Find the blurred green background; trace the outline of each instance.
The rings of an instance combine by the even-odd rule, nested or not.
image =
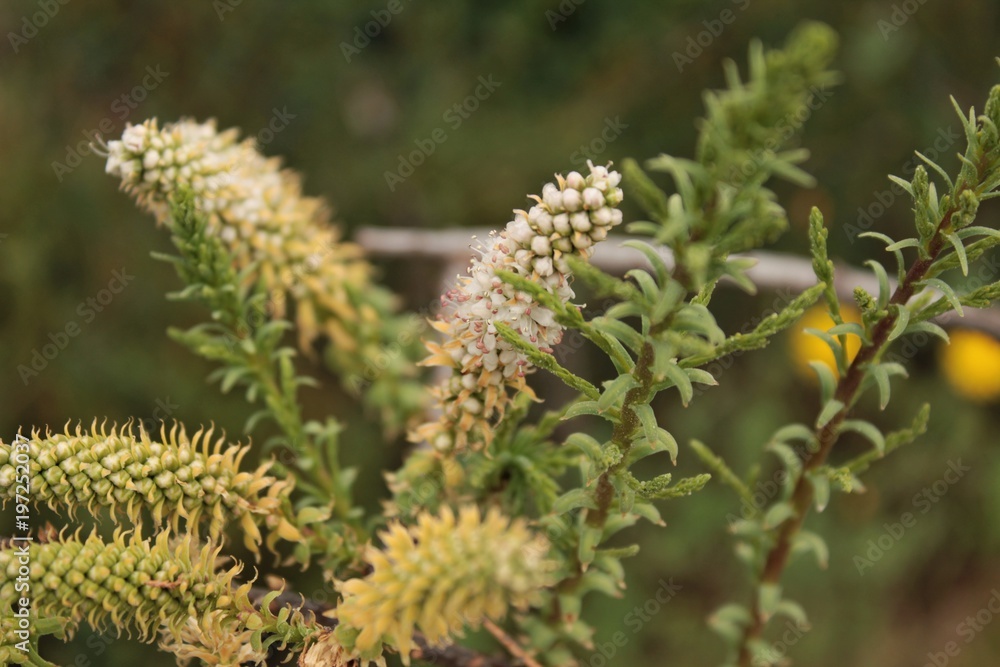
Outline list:
[[[777,45],[801,19],[823,19],[841,32],[844,82],[808,123],[803,142],[814,155],[806,166],[823,185],[811,190],[777,186],[794,224],[778,247],[802,253],[808,207],[820,205],[831,227],[831,254],[857,264],[881,250],[877,241],[852,241],[847,229],[887,191],[886,173],[902,173],[914,149],[959,149],[946,138],[959,127],[947,96],[979,107],[997,76],[1000,4],[979,0],[868,2],[561,0],[399,2],[401,9],[364,47],[356,32],[387,12],[388,1],[354,3],[241,1],[6,0],[0,7],[0,146],[0,436],[9,439],[18,429],[100,418],[178,419],[192,426],[214,422],[237,434],[248,411],[239,396],[221,396],[203,380],[210,367],[164,337],[166,327],[199,321],[201,311],[163,299],[178,284],[170,266],[150,260],[149,251],[170,249],[168,239],[103,172],[103,160],[84,151],[93,130],[112,140],[128,122],[214,117],[259,138],[265,151],[306,174],[306,191],[329,197],[348,233],[362,224],[417,227],[500,226],[553,172],[578,167],[586,156],[601,161],[692,153],[703,88],[721,86],[723,58],[744,60],[750,38]],[[837,498],[812,524],[832,547],[827,572],[802,559],[788,571],[788,596],[804,601],[814,625],[790,650],[800,666],[994,665],[1000,657],[1000,620],[970,635],[958,625],[984,608],[1000,586],[1000,454],[996,403],[975,405],[951,392],[940,376],[933,344],[920,349],[910,363],[912,377],[884,414],[866,403],[865,416],[887,428],[908,421],[925,400],[933,404],[931,433],[866,476],[868,494]],[[718,664],[722,648],[703,620],[719,603],[748,594],[724,527],[735,502],[726,489],[712,485],[705,493],[664,507],[667,530],[636,532],[644,550],[631,564],[630,586],[623,600],[595,600],[589,612],[605,650],[619,630],[628,638],[608,662],[598,650],[582,664]],[[743,467],[756,460],[771,431],[790,420],[811,420],[817,401],[812,383],[790,373],[785,339],[765,351],[741,357],[687,410],[668,400],[657,409],[681,443],[697,436]],[[351,422],[346,457],[363,468],[357,491],[372,508],[385,493],[380,471],[398,465],[405,444],[380,445],[376,430],[326,377],[323,389],[306,394],[311,414],[331,411]],[[124,639],[102,640],[83,632],[73,644],[45,647],[59,665],[172,665],[170,657]],[[426,307],[438,288],[433,267],[403,259],[383,265],[386,280],[416,309]],[[724,329],[732,332],[770,307],[773,293],[751,298],[725,291],[715,311]],[[22,377],[17,369],[71,321],[82,329],[37,376]],[[447,137],[412,175],[390,189],[385,175],[439,127]],[[863,576],[854,563],[906,511],[918,520]],[[924,512],[913,496],[940,479],[958,458],[971,469]],[[633,609],[654,597],[660,579],[671,579],[683,589],[661,610],[638,623]],[[908,232],[908,205],[895,200],[872,227],[897,237]],[[447,111],[475,91],[481,75],[501,84],[466,119]],[[92,318],[86,305],[122,269],[135,278]],[[930,659],[952,640],[962,649],[959,657]],[[677,472],[701,472],[689,453]],[[692,61],[679,68],[675,55],[691,47]],[[996,208],[985,207],[982,224],[995,225]],[[735,19],[719,31],[724,9]],[[299,580],[304,593],[317,585]]]

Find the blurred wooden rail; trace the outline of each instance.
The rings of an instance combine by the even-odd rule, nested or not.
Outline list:
[[[475,238],[485,239],[491,230],[468,228],[441,230],[420,230],[405,228],[361,227],[354,238],[371,256],[380,257],[434,259],[442,264],[442,280],[449,280],[457,274],[465,274],[472,252],[471,247]],[[748,271],[748,275],[761,290],[784,290],[797,293],[815,284],[816,280],[809,258],[768,251],[755,251],[739,255],[757,260],[757,264]],[[648,267],[648,262],[640,252],[622,245],[624,237],[612,236],[598,246],[591,262],[607,272],[620,275],[634,267]],[[1000,338],[1000,308],[980,309],[966,308],[964,317],[949,313],[935,320],[946,327],[960,325],[985,330]],[[836,290],[841,300],[853,302],[853,289],[859,285],[874,295],[878,290],[877,280],[872,272],[839,263],[836,268]],[[669,249],[663,247],[660,251],[668,265],[672,267],[672,255]]]

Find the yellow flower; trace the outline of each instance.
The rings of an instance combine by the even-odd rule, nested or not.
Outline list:
[[[458,516],[447,507],[437,515],[422,513],[411,528],[395,523],[382,535],[384,550],[371,550],[368,559],[374,569],[366,578],[345,581],[338,586],[344,597],[337,610],[339,620],[338,637],[352,640],[354,653],[365,659],[375,659],[383,642],[397,648],[405,664],[414,645],[414,633],[420,631],[431,644],[440,644],[460,633],[465,626],[478,627],[485,619],[498,620],[512,607],[522,609],[530,605],[542,587],[549,583],[550,563],[546,559],[549,544],[530,531],[524,521],[508,519],[493,508],[483,516],[475,506],[462,508]]]
[[[1000,397],[1000,342],[990,335],[975,330],[957,330],[950,333],[950,345],[943,347],[940,359],[943,374],[956,393],[975,401],[987,402]]]
[[[807,329],[815,329],[826,331],[835,325],[825,306],[821,304],[809,309],[791,330],[790,351],[795,370],[803,377],[815,380],[816,374],[809,364],[813,361],[823,362],[836,376],[838,372],[833,353],[830,348],[822,339],[805,331]],[[841,314],[845,322],[861,323],[861,315],[855,307],[847,303],[840,303]],[[848,361],[853,360],[862,345],[858,336],[850,335],[845,338]]]

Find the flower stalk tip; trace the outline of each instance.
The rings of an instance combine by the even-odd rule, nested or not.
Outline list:
[[[590,258],[596,244],[606,239],[610,229],[622,222],[620,174],[589,162],[589,173],[585,176],[575,171],[543,187],[541,196],[531,196],[537,203],[526,211],[518,210],[502,231],[493,233],[479,246],[466,275],[441,297],[441,312],[433,327],[445,337],[443,342],[428,341],[426,345],[430,354],[422,365],[451,367],[453,373],[433,391],[442,416],[415,429],[412,440],[430,442],[437,450],[449,452],[490,443],[492,436],[491,421],[502,416],[512,400],[508,391],[531,393],[524,377],[534,369],[530,359],[498,334],[496,321],[510,326],[528,343],[549,354],[562,338],[563,330],[553,311],[499,278],[498,271],[507,271],[534,282],[566,304],[574,297],[567,257]]]

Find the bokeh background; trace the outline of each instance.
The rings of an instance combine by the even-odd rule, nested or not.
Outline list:
[[[178,419],[190,425],[214,422],[238,434],[248,409],[238,396],[221,396],[203,380],[210,367],[164,337],[166,327],[198,322],[200,311],[163,298],[178,283],[170,267],[149,258],[150,250],[169,250],[169,241],[103,172],[103,162],[84,148],[95,129],[107,140],[144,118],[212,117],[257,136],[266,151],[306,174],[306,190],[329,198],[348,233],[363,225],[416,227],[499,226],[554,172],[579,166],[587,156],[601,161],[692,153],[703,88],[721,86],[724,58],[744,59],[749,39],[777,44],[804,18],[825,20],[840,32],[842,84],[809,122],[803,138],[819,188],[776,187],[794,223],[778,248],[803,253],[808,208],[817,204],[828,217],[832,255],[856,264],[881,250],[880,243],[851,239],[860,211],[888,198],[886,173],[903,173],[915,150],[935,150],[954,168],[958,123],[947,96],[954,95],[962,106],[979,105],[999,76],[1000,4],[983,0],[876,2],[549,0],[400,2],[401,11],[366,41],[356,37],[389,2],[195,0],[5,0],[0,7],[0,436],[8,440],[18,429],[100,418]],[[929,435],[867,474],[868,493],[839,497],[810,525],[826,537],[832,553],[826,572],[804,559],[790,568],[786,593],[804,602],[815,627],[791,643],[798,665],[894,666],[995,664],[1000,656],[1000,618],[970,633],[959,625],[983,610],[1000,589],[1000,455],[997,402],[965,397],[945,381],[936,344],[917,346],[908,363],[912,375],[883,414],[867,402],[864,416],[887,428],[907,422],[924,401],[934,404]],[[629,588],[622,600],[595,600],[588,612],[605,646],[621,630],[629,641],[609,661],[599,652],[583,657],[584,665],[717,665],[722,649],[704,620],[717,605],[748,593],[724,526],[735,502],[726,489],[711,485],[705,493],[664,507],[667,530],[634,531],[644,550],[630,563]],[[773,429],[791,420],[811,420],[818,399],[813,382],[791,370],[789,335],[765,351],[742,356],[687,410],[666,399],[657,410],[682,443],[695,436],[722,452],[740,469],[753,463]],[[350,421],[348,459],[363,468],[357,492],[373,508],[385,493],[380,471],[398,465],[405,443],[385,443],[328,377],[322,390],[307,393],[310,413],[332,412]],[[46,647],[55,663],[79,665],[169,665],[173,660],[135,642],[81,634],[72,644]],[[403,257],[383,265],[385,279],[416,309],[426,307],[438,289],[435,267]],[[769,309],[777,295],[723,292],[715,312],[725,330],[734,331]],[[385,174],[439,127],[447,137],[414,173],[390,188]],[[37,376],[22,377],[19,367],[71,321],[82,329]],[[918,520],[861,574],[856,561],[907,511]],[[886,200],[871,228],[899,237],[909,230],[908,204]],[[83,304],[106,288],[116,269],[135,277],[92,319]],[[667,605],[637,624],[635,612],[670,577],[683,588]],[[466,119],[447,112],[475,91],[480,76],[501,83]],[[970,470],[926,504],[914,498],[959,460]],[[676,57],[700,37],[702,44],[680,68]],[[997,208],[984,207],[983,224],[997,225]],[[971,352],[972,364],[987,363],[988,347]],[[677,472],[701,471],[689,453]],[[722,10],[731,10],[736,20],[718,31]],[[961,654],[935,657],[950,641]]]

